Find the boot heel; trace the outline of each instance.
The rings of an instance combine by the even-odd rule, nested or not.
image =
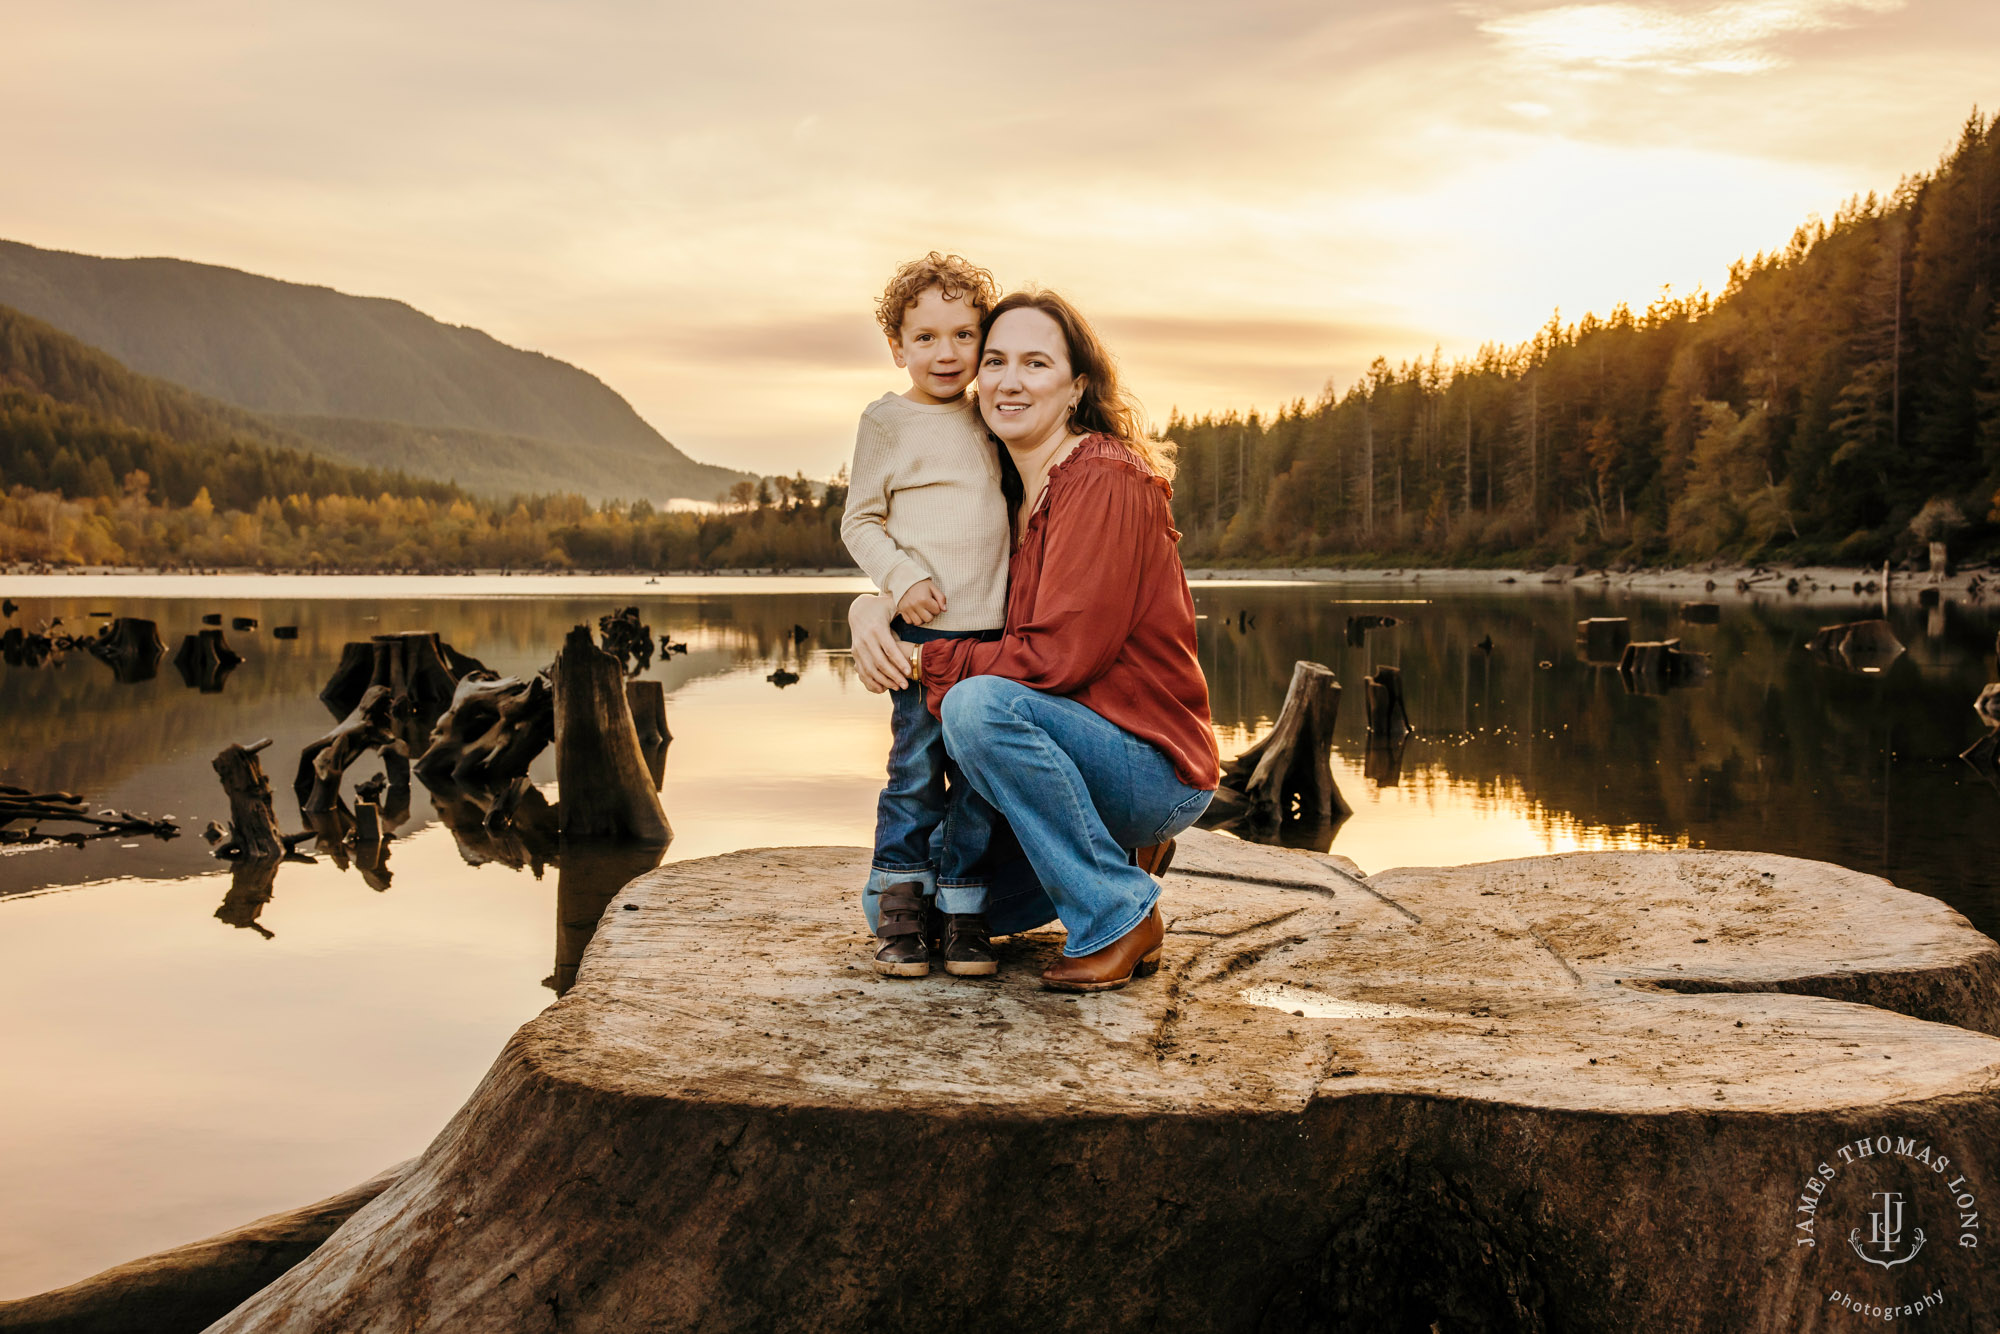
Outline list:
[[[1162,952],[1159,948],[1142,958],[1134,967],[1132,976],[1141,978],[1152,976],[1160,967]]]

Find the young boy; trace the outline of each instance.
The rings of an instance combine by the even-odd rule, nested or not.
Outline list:
[[[1004,620],[1010,535],[996,452],[966,391],[976,379],[982,319],[998,299],[990,274],[955,255],[933,253],[898,268],[876,309],[894,361],[910,375],[910,388],[870,403],[860,420],[841,537],[858,565],[897,605],[896,633],[912,644],[950,637],[997,637]],[[921,688],[894,691],[888,780],[880,796],[875,846],[863,903],[882,942],[873,965],[889,976],[926,976],[934,954],[927,929],[931,898],[945,919],[942,962],[953,975],[990,975],[999,969],[985,927],[986,887],[977,867],[990,835],[990,807],[966,799],[955,771],[949,791],[941,725],[929,712]]]

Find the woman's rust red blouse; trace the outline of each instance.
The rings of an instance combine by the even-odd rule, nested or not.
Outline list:
[[[996,641],[934,640],[922,648],[923,685],[931,711],[937,713],[950,686],[971,675],[999,675],[1044,692],[1071,698],[1163,751],[1184,784],[1211,791],[1219,782],[1219,756],[1211,724],[1207,685],[1197,660],[1195,615],[1171,520],[1169,483],[1151,472],[1133,450],[1111,436],[1088,436],[1050,473],[1045,494],[1012,556],[1003,636]]]

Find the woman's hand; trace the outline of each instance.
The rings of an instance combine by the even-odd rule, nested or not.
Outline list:
[[[850,607],[849,618],[854,658],[864,686],[871,692],[902,689],[911,685],[908,670],[910,648],[895,637],[890,628],[892,611],[887,595],[867,594],[856,598]]]

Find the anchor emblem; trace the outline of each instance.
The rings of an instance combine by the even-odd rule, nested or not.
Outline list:
[[[1871,1227],[1866,1246],[1881,1253],[1883,1257],[1892,1256],[1902,1240],[1903,1228],[1904,1198],[1900,1192],[1880,1191],[1871,1196],[1882,1203],[1880,1209],[1869,1212]],[[1851,1248],[1866,1263],[1888,1269],[1908,1262],[1921,1250],[1926,1238],[1921,1228],[1913,1229],[1914,1242],[1907,1254],[1892,1258],[1882,1258],[1869,1254],[1860,1238],[1861,1229],[1857,1227],[1850,1230],[1849,1240]]]

